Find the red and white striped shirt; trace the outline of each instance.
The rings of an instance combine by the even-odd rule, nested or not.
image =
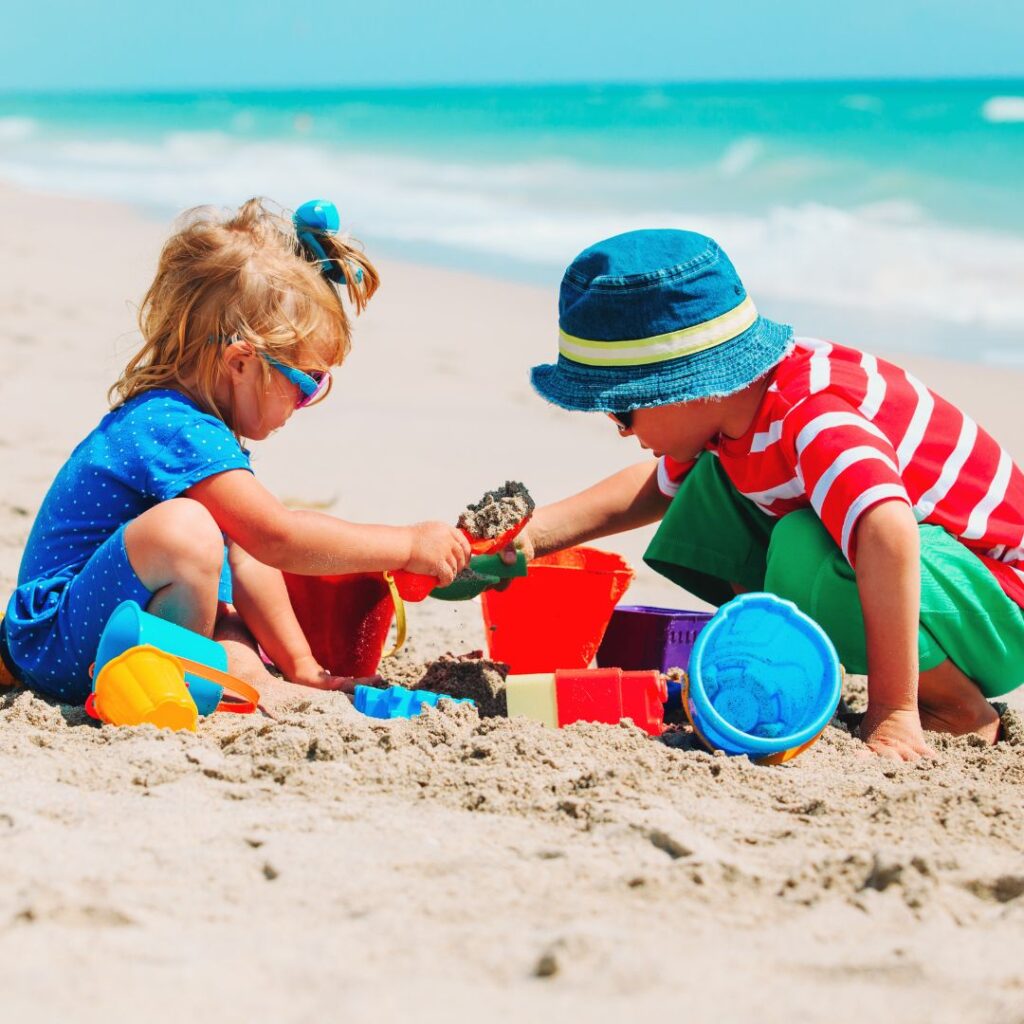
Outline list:
[[[780,362],[748,433],[737,439],[719,438],[708,445],[737,489],[773,518],[811,505],[852,565],[855,558],[855,528],[861,516],[873,506],[894,499],[911,505],[918,521],[941,526],[980,557],[1012,600],[1024,607],[1024,475],[998,443],[967,416],[903,370],[872,355],[815,339],[797,338],[794,350]],[[662,492],[672,496],[694,462],[680,463],[666,456],[659,462],[658,479]]]

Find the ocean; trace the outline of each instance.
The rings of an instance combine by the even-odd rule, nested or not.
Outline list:
[[[576,252],[597,239],[636,227],[669,226],[703,231],[717,238],[732,258],[760,308],[805,333],[830,334],[841,341],[1024,366],[1024,81],[525,86],[225,93],[0,96],[0,179],[42,192],[107,198],[135,204],[161,217],[200,203],[232,204],[259,193],[290,207],[315,196],[336,201],[346,227],[373,252],[541,283],[555,291],[561,270]]]

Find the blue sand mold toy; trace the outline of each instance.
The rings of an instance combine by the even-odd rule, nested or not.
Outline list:
[[[119,605],[110,616],[101,636],[95,661],[94,678],[97,678],[104,665],[130,648],[142,644],[149,644],[173,655],[188,658],[226,673],[228,667],[227,652],[222,645],[208,638],[144,611],[136,602],[129,600]],[[223,688],[212,681],[187,672],[184,677],[200,715],[209,715],[215,711],[222,697]]]
[[[409,718],[419,715],[424,705],[436,707],[439,700],[448,700],[454,703],[465,703],[475,706],[475,701],[469,698],[457,699],[444,694],[421,690],[413,691],[397,685],[384,689],[379,689],[364,685],[358,685],[355,689],[355,709],[368,716],[379,719]]]
[[[730,754],[764,758],[785,754],[793,756],[817,737],[834,715],[840,697],[841,671],[835,648],[823,630],[792,603],[768,594],[744,594],[724,605],[698,635],[689,666],[687,709],[694,727],[707,744]]]

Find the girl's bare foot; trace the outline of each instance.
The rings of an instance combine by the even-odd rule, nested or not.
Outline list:
[[[260,656],[257,643],[237,613],[232,610],[221,614],[217,621],[213,638],[226,649],[228,656],[228,672],[255,687],[262,693],[281,684],[269,671]]]
[[[959,736],[973,734],[982,738],[986,743],[995,744],[999,738],[1000,718],[995,709],[985,698],[974,682],[965,675],[948,659],[935,668],[920,674],[919,705],[922,725],[925,730]]]

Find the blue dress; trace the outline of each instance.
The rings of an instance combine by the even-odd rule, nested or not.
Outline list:
[[[199,408],[192,400],[178,391],[161,389],[142,393],[106,415],[97,427],[78,445],[53,482],[38,513],[21,562],[18,583],[0,627],[0,652],[17,677],[33,688],[64,701],[83,702],[92,686],[88,674],[106,620],[117,605],[130,598],[145,608],[151,595],[129,564],[123,535],[127,524],[158,503],[179,496],[201,480],[231,469],[251,470],[249,456],[223,421]],[[231,600],[230,578],[225,561],[220,590],[220,600]]]

